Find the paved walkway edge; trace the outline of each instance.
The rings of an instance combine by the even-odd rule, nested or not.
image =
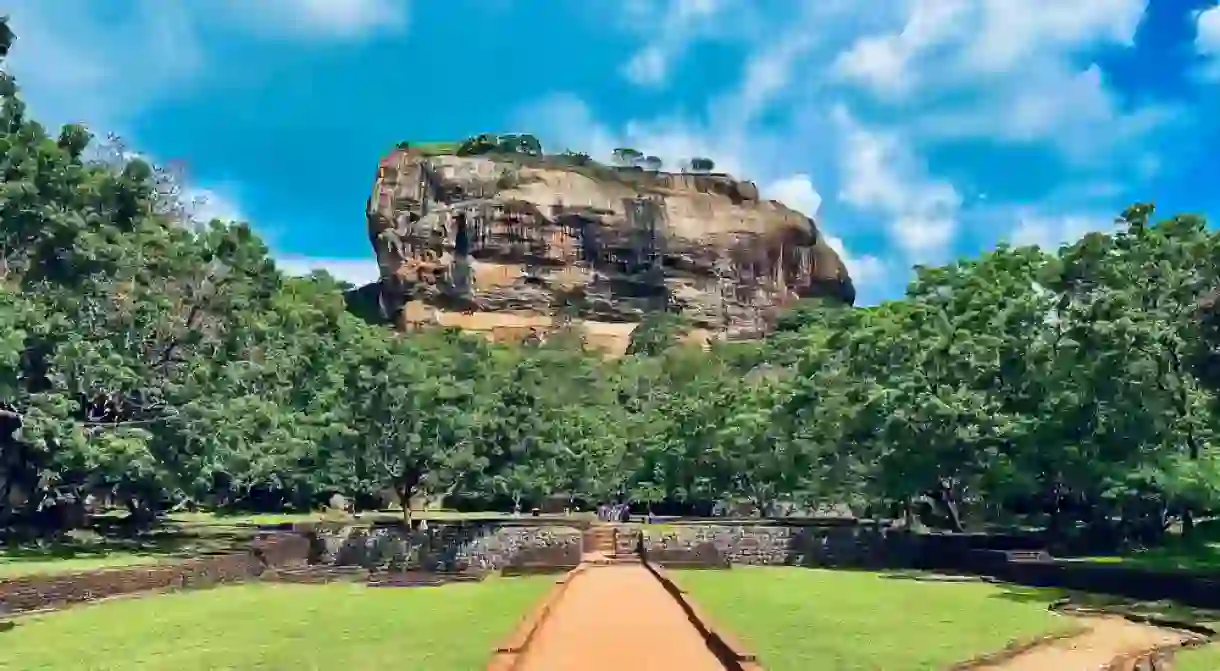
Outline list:
[[[676,600],[692,625],[705,641],[708,647],[728,671],[765,671],[754,654],[750,651],[734,636],[723,628],[716,625],[698,606],[686,591],[676,584],[662,567],[645,561],[644,566],[661,584],[667,593]]]
[[[1191,633],[1193,637],[1179,643],[1160,646],[1151,650],[1117,656],[1100,671],[1172,671],[1173,667],[1172,659],[1177,652],[1187,649],[1213,644],[1216,640],[1215,636],[1205,636],[1193,630],[1180,629]],[[1148,623],[1152,626],[1161,626],[1165,628],[1174,628],[1169,625],[1155,625]]]
[[[946,671],[969,671],[978,667],[983,667],[1001,664],[1044,645],[1076,638],[1088,633],[1088,629],[1081,626],[1074,626],[1059,632],[1041,635],[1022,640],[1013,641],[1001,649],[976,656],[964,661],[956,663],[949,667]]]
[[[543,600],[528,613],[511,633],[496,646],[486,671],[513,671],[518,668],[525,651],[552,612],[555,606],[563,596],[571,582],[589,567],[585,565],[580,565],[558,578]]]

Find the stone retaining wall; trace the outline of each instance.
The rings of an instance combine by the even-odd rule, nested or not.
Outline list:
[[[14,614],[47,609],[139,592],[202,588],[221,584],[241,582],[259,577],[268,567],[300,565],[307,561],[308,541],[297,534],[276,534],[256,539],[248,551],[201,557],[166,563],[57,574],[39,574],[0,579],[0,614]]]
[[[737,524],[731,525],[694,524],[670,527],[663,531],[645,530],[645,551],[651,555],[674,555],[682,551],[695,552],[701,545],[710,544],[732,564],[759,565],[842,566],[860,567],[881,566],[909,563],[909,546],[904,534],[894,532],[884,527],[848,526],[788,526]],[[618,550],[623,553],[634,552],[641,526],[619,534]]]
[[[313,563],[374,568],[452,572],[483,572],[528,564],[535,565],[576,566],[581,556],[581,531],[575,527],[555,525],[515,525],[510,523],[490,524],[438,524],[427,530],[405,530],[401,525],[331,526],[317,525],[307,532],[314,540]]]
[[[694,524],[674,525],[658,530],[627,524],[619,534],[618,547],[622,553],[634,552],[641,530],[645,533],[645,552],[651,557],[664,557],[677,566],[687,557],[693,562],[710,544],[730,563],[740,565],[790,565],[811,567],[882,568],[929,570],[983,576],[1003,582],[1114,595],[1141,600],[1170,600],[1202,608],[1220,609],[1220,575],[1182,571],[1156,571],[1128,566],[1056,559],[1024,548],[1019,539],[970,534],[909,534],[901,530],[875,525],[814,525],[798,523],[788,526],[771,522],[759,524]]]

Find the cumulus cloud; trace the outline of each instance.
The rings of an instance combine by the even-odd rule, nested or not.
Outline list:
[[[1054,250],[1065,244],[1069,244],[1091,232],[1112,230],[1115,226],[1114,218],[1097,215],[1077,215],[1055,216],[1026,211],[1018,212],[1018,222],[1009,236],[1009,241],[1015,246],[1035,245],[1046,250]]]
[[[208,187],[194,186],[187,189],[183,199],[187,202],[193,204],[191,214],[194,220],[202,222],[209,222],[215,219],[227,222],[248,222],[249,220],[236,198],[231,192],[222,187]]]
[[[865,92],[883,103],[917,104],[911,116],[912,126],[922,135],[939,139],[974,138],[1021,143],[1047,141],[1054,144],[1070,159],[1077,162],[1101,161],[1113,150],[1171,120],[1178,110],[1154,103],[1127,109],[1107,87],[1101,69],[1087,60],[1090,51],[1101,46],[1130,46],[1148,4],[1147,0],[1104,0],[1070,3],[1053,0],[1014,3],[1001,0],[905,0],[889,28],[860,35],[832,63],[836,80]]]
[[[175,86],[202,73],[206,61],[185,6],[143,0],[132,3],[127,11],[102,12],[97,4],[85,0],[13,0],[6,8],[19,41],[5,67],[16,76],[34,113],[51,125],[84,121],[113,131],[129,114],[174,93]]]
[[[324,270],[337,279],[359,287],[376,281],[381,277],[378,265],[375,260],[360,259],[313,257],[289,254],[277,254],[275,257],[277,268],[290,275],[305,276],[315,271]]]
[[[202,33],[204,28],[241,29],[266,38],[333,39],[350,41],[406,28],[407,0],[222,0],[207,7],[190,3],[166,3],[155,0],[136,0],[114,7],[88,0],[11,0],[5,7],[19,42],[6,66],[17,77],[35,114],[53,124],[84,121],[103,131],[122,131],[131,116],[165,98],[184,93],[209,73],[210,52]]]
[[[766,198],[780,201],[790,208],[816,220],[823,199],[814,187],[809,175],[798,173],[777,180],[761,187],[761,195]],[[879,258],[873,255],[853,255],[846,247],[842,238],[821,231],[825,241],[842,259],[855,284],[868,288],[874,286],[883,279],[887,269],[885,263]]]
[[[19,41],[5,67],[18,79],[33,113],[50,126],[81,121],[100,134],[116,131],[123,135],[131,117],[157,102],[186,91],[209,72],[209,53],[200,31],[206,27],[237,28],[265,38],[325,39],[350,41],[406,28],[408,3],[404,0],[224,0],[206,8],[188,3],[166,3],[155,0],[136,0],[118,9],[87,0],[13,0],[5,7]],[[239,185],[189,184],[182,198],[192,205],[190,214],[196,221],[247,221],[237,196]],[[311,258],[276,255],[286,273],[302,274],[324,268],[337,278],[359,285],[377,279],[377,263],[360,259]]]
[[[1206,62],[1202,69],[1202,74],[1209,79],[1220,79],[1220,5],[1216,5],[1199,12],[1196,16],[1196,36],[1194,44],[1197,53],[1205,58]]]
[[[857,2],[827,0],[780,13],[761,2],[742,13],[722,9],[713,20],[740,26],[746,47],[739,79],[709,101],[705,116],[665,115],[629,122],[613,130],[592,120],[597,115],[568,99],[565,116],[599,146],[622,141],[654,154],[668,149],[689,155],[697,149],[728,169],[767,184],[791,205],[825,212],[830,228],[885,241],[886,252],[863,260],[845,251],[843,255],[893,287],[908,264],[944,261],[978,243],[989,244],[1006,237],[1055,245],[1106,224],[1105,217],[1033,215],[1048,207],[1070,212],[1107,211],[1126,188],[1154,176],[1162,164],[1152,139],[1185,124],[1183,111],[1157,101],[1121,99],[1091,55],[1101,48],[1130,48],[1149,0],[1100,0],[1070,4],[1057,0],[897,0],[863,11]],[[977,146],[1047,156],[1039,170],[1054,170],[1064,178],[1042,195],[1023,192],[1015,204],[1004,187],[1015,180],[965,167],[950,177],[928,158],[947,146]],[[1200,15],[1198,49],[1203,53],[1220,52],[1220,10]],[[705,25],[682,42],[685,51],[701,40],[722,40],[724,35]],[[990,179],[988,200],[960,177]],[[647,38],[636,57],[645,59],[657,40]]]
[[[1198,53],[1211,56],[1220,55],[1220,4],[1199,12],[1196,18],[1196,27],[1197,31],[1195,43]]]
[[[823,199],[810,174],[793,168],[803,157],[791,154],[792,145],[787,138],[756,131],[749,123],[749,117],[737,113],[706,122],[676,116],[626,122],[620,127],[613,127],[596,118],[587,104],[571,95],[554,95],[519,110],[520,123],[544,129],[544,139],[550,148],[570,147],[584,151],[597,158],[608,159],[614,147],[629,146],[661,158],[670,166],[695,155],[714,159],[718,169],[757,182],[763,197],[777,200],[817,220]],[[819,220],[818,226],[827,242],[842,258],[864,299],[876,295],[880,283],[888,281],[891,268],[877,256],[856,254],[833,232],[834,224]],[[737,112],[747,108],[739,105]]]
[[[948,251],[958,225],[957,217],[963,199],[951,183],[930,177],[906,144],[896,135],[864,127],[843,108],[839,108],[834,115],[844,140],[840,158],[841,184],[840,199],[862,211],[880,214],[885,217],[891,239],[911,263],[923,263],[938,260]]]
[[[1006,78],[1024,76],[1020,71],[1035,67],[1060,67],[1062,55],[1080,53],[1097,44],[1130,45],[1147,6],[1147,0],[1096,0],[1089,2],[1065,3],[1058,0],[1030,0],[1019,4],[1000,0],[905,0],[896,4],[891,29],[859,35],[834,63],[837,73],[884,95],[903,95],[972,83],[997,76]]]
[[[631,56],[623,68],[623,75],[631,82],[641,86],[658,86],[667,82],[673,61],[681,57],[690,42],[700,36],[709,24],[710,20],[723,10],[726,4],[725,0],[669,0],[666,7],[659,9],[652,3],[641,2],[627,3],[624,8],[632,21],[638,25],[652,28],[647,43]]]
[[[254,3],[247,0],[226,0],[225,10],[231,19],[262,34],[280,36],[350,40],[400,30],[406,27],[408,16],[408,0],[260,0]]]

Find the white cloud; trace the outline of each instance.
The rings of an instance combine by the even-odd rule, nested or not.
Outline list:
[[[380,276],[377,261],[370,259],[360,259],[313,257],[288,254],[276,254],[275,259],[277,268],[290,275],[303,276],[318,270],[325,270],[335,278],[358,287],[377,281]]]
[[[122,131],[132,116],[152,104],[186,91],[209,72],[212,63],[203,30],[243,28],[267,38],[335,39],[350,41],[406,27],[408,0],[223,0],[213,5],[136,0],[113,7],[90,0],[10,0],[5,7],[18,40],[6,66],[17,78],[35,115],[53,125],[81,121],[103,131]]]
[[[780,201],[790,208],[802,213],[811,218],[816,219],[822,202],[822,197],[815,189],[809,175],[799,173],[778,180],[761,188],[764,197]]]
[[[1197,31],[1195,43],[1197,51],[1204,55],[1213,56],[1220,55],[1220,4],[1199,12],[1196,18],[1196,25]]]
[[[226,11],[235,20],[262,34],[280,36],[349,40],[367,37],[380,33],[400,31],[407,26],[409,4],[407,0],[259,0],[255,3],[248,0],[227,0]]]
[[[18,40],[5,67],[15,75],[35,116],[53,125],[83,121],[112,131],[130,113],[173,93],[177,85],[201,73],[206,61],[184,6],[143,0],[132,3],[128,11],[104,12],[99,16],[99,6],[86,0],[13,0],[6,8]]]
[[[961,20],[972,8],[970,0],[937,0],[932,2],[917,1],[909,4],[909,13],[900,31],[894,33],[872,34],[860,37],[831,64],[834,72],[843,78],[857,82],[879,95],[886,97],[906,95],[917,89],[919,73],[913,70],[913,61],[945,40],[957,37],[964,27]]]
[[[662,85],[667,81],[674,61],[681,58],[690,42],[700,36],[709,21],[725,8],[724,0],[669,0],[664,10],[659,11],[650,3],[629,3],[623,7],[637,24],[656,28],[647,31],[652,33],[648,42],[627,61],[621,73],[635,85],[653,87]]]
[[[837,74],[882,94],[909,94],[979,82],[990,77],[1021,78],[1032,70],[1048,66],[1059,66],[1062,55],[1078,53],[1099,43],[1130,45],[1149,0],[1094,0],[1087,2],[1066,3],[1059,0],[1028,0],[1019,4],[1006,0],[900,0],[892,29],[859,35],[834,63]]]
[[[816,220],[823,199],[814,187],[809,175],[798,173],[780,179],[760,188],[763,197],[780,201],[788,207]],[[857,286],[872,286],[883,278],[887,270],[883,261],[874,255],[857,256],[848,251],[842,239],[821,231],[825,241],[840,257]]]
[[[867,93],[882,103],[903,103],[908,124],[922,136],[937,139],[976,138],[1021,144],[1050,142],[1075,162],[1102,161],[1111,151],[1128,144],[1173,118],[1175,110],[1154,104],[1128,109],[1107,89],[1101,69],[1087,60],[1088,52],[1100,46],[1130,46],[1149,0],[1095,0],[1088,2],[1038,0],[1016,3],[1005,0],[902,0],[887,29],[860,34],[834,59],[833,79]]]
[[[1200,73],[1207,79],[1215,80],[1220,79],[1220,5],[1207,8],[1196,15],[1196,36],[1194,44],[1197,53],[1207,60]]]
[[[13,0],[5,7],[18,40],[5,67],[17,78],[33,114],[50,126],[82,121],[99,133],[124,130],[132,116],[153,104],[186,88],[209,71],[208,52],[200,30],[208,24],[244,28],[264,37],[353,40],[383,32],[402,30],[407,22],[406,0],[231,0],[209,7],[144,0],[136,0],[125,9],[103,8],[90,0]],[[189,184],[182,199],[190,205],[190,214],[195,221],[247,221],[236,196],[237,185]],[[339,279],[359,285],[378,279],[378,267],[373,259],[310,258],[275,253],[280,268],[295,275],[323,268]]]
[[[890,237],[910,262],[919,263],[942,259],[949,251],[958,225],[957,216],[962,204],[962,197],[951,183],[930,177],[898,135],[863,127],[842,107],[833,114],[844,139],[840,156],[841,186],[840,199],[862,211],[879,214],[886,218]]]
[[[1068,212],[1105,212],[1126,188],[1154,176],[1163,161],[1149,139],[1185,125],[1188,114],[1155,101],[1120,99],[1091,55],[1099,48],[1130,48],[1150,0],[1093,0],[1068,4],[1059,0],[896,0],[863,10],[858,2],[825,0],[780,13],[753,2],[750,13],[719,12],[714,21],[737,28],[747,46],[740,79],[709,100],[705,116],[667,115],[625,123],[613,131],[593,121],[596,115],[568,98],[569,143],[576,148],[625,142],[651,153],[710,156],[727,169],[778,190],[786,202],[827,212],[831,227],[875,240],[880,231],[888,248],[864,264],[846,251],[842,255],[892,287],[907,264],[943,261],[978,242],[989,245],[1010,230],[1011,218],[997,228],[998,216],[1050,205]],[[1044,157],[1045,165],[996,165],[993,171],[952,158],[958,181],[938,171],[945,163],[940,148],[968,146],[963,141],[1015,155]],[[1027,212],[1015,233],[1024,239],[1066,240],[1098,225],[1094,216],[1037,217]],[[1057,171],[1065,177],[1041,194],[1019,196],[1033,205],[1014,205],[1004,187],[1009,183],[1028,185],[1025,170]],[[1200,18],[1200,44],[1220,45],[1220,13]],[[698,41],[723,41],[724,34],[706,25],[686,34],[683,51]],[[984,199],[970,179],[983,183],[991,197]],[[1011,180],[998,171],[1015,171]],[[800,187],[806,175],[810,190]]]
[[[1069,244],[1094,231],[1108,231],[1115,227],[1114,218],[1095,215],[1079,215],[1053,216],[1024,211],[1018,213],[1018,223],[1009,236],[1010,243],[1017,246],[1036,245],[1044,250],[1053,251],[1065,244]]]
[[[379,267],[370,250],[369,258],[317,257],[285,252],[277,252],[273,250],[272,255],[279,269],[288,275],[303,276],[317,270],[325,270],[337,279],[359,286],[378,281],[380,273]],[[227,222],[250,222],[234,193],[234,189],[229,186],[193,187],[187,189],[185,196],[188,202],[193,202],[192,214],[195,221],[206,222],[216,219]]]
[[[191,215],[197,221],[206,223],[216,219],[227,222],[248,222],[249,218],[245,214],[236,199],[220,188],[192,187],[187,190],[185,197],[186,202],[193,203]]]
[[[762,196],[776,200],[817,220],[822,201],[811,174],[790,168],[804,158],[793,152],[793,144],[785,138],[772,137],[741,124],[744,117],[735,113],[707,124],[677,117],[628,122],[616,130],[597,120],[587,105],[576,97],[560,95],[542,100],[520,111],[521,122],[546,130],[544,141],[553,148],[568,147],[584,151],[595,157],[607,159],[614,147],[629,146],[663,158],[669,166],[691,156],[704,156],[715,160],[718,169],[759,183]],[[827,242],[841,257],[860,292],[867,297],[875,297],[877,287],[892,275],[892,268],[877,256],[854,254],[824,221],[818,221],[818,227]]]

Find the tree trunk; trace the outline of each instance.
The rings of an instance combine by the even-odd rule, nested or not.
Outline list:
[[[956,498],[951,486],[942,483],[940,491],[940,498],[946,509],[949,514],[951,524],[954,531],[960,533],[964,531],[964,526],[961,520],[960,512],[956,502]]]
[[[395,492],[399,500],[402,514],[402,521],[404,526],[409,528],[412,520],[411,504],[410,500],[413,494],[412,489],[404,486],[395,487]]]

